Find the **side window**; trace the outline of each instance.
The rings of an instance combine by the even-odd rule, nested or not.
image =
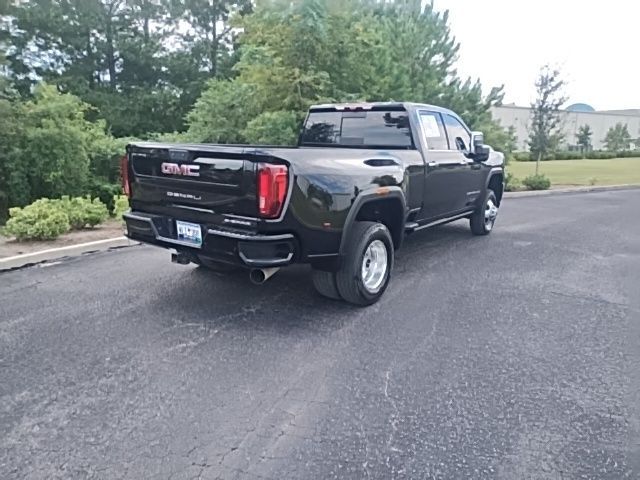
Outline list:
[[[420,117],[423,135],[425,136],[428,150],[447,150],[448,148],[447,140],[441,116],[439,113],[433,112],[420,112]]]
[[[468,151],[470,146],[471,138],[470,134],[458,119],[450,115],[444,115],[446,128],[449,141],[449,148],[452,150]]]

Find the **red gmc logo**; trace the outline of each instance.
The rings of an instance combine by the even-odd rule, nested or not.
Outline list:
[[[200,167],[199,165],[192,165],[184,164],[180,165],[175,163],[161,163],[161,173],[169,175],[177,175],[186,176],[199,177],[200,175],[199,171]]]

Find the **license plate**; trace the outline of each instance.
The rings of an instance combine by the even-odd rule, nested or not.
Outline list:
[[[181,241],[189,243],[199,247],[202,245],[202,233],[201,226],[197,224],[186,222],[180,221],[176,221],[177,239]]]

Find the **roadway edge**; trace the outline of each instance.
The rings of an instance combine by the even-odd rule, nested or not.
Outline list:
[[[0,272],[16,269],[45,262],[78,255],[137,245],[140,243],[131,240],[124,236],[105,239],[61,247],[47,249],[39,251],[4,258],[0,258]]]
[[[595,186],[578,187],[544,190],[521,191],[511,192],[504,192],[504,198],[511,198],[509,199],[542,196],[548,196],[577,193],[588,193],[614,191],[631,190],[640,189],[640,184],[629,184],[625,185]]]

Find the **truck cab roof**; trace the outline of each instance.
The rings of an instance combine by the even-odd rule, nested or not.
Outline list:
[[[419,109],[425,109],[436,112],[449,114],[458,117],[456,113],[448,109],[434,105],[411,102],[354,102],[350,103],[335,103],[312,105],[308,111],[338,111],[361,110],[378,110],[387,109],[413,111]]]

